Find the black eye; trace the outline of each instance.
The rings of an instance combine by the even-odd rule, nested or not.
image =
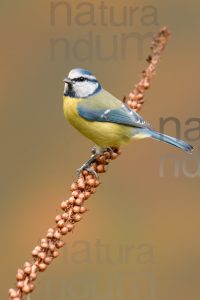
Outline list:
[[[78,77],[80,78],[74,78],[73,81],[76,82],[82,82],[86,80],[86,78],[82,77]]]

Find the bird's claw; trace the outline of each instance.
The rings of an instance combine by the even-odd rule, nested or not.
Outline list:
[[[82,172],[82,171],[86,170],[87,172],[91,174],[97,178],[98,178],[98,177],[97,173],[89,166],[94,162],[95,162],[96,158],[100,155],[97,154],[93,154],[95,155],[92,155],[90,159],[85,163],[81,166],[81,168],[77,170],[77,174],[79,178],[80,176]]]
[[[107,151],[111,153],[112,155],[114,152],[114,151],[112,147],[102,148],[98,149],[98,151],[97,153],[97,149],[96,146],[93,146],[91,150],[91,153],[94,155],[98,153],[99,154],[99,155],[103,155],[103,153]]]
[[[81,173],[85,170],[89,173],[98,178],[98,173],[89,166],[100,156],[106,151],[109,151],[112,155],[114,152],[114,151],[111,147],[105,148],[100,148],[97,152],[97,148],[94,146],[91,151],[93,154],[90,159],[77,170],[77,176],[80,177]]]
[[[97,178],[98,178],[98,174],[91,168],[86,164],[85,163],[82,167],[77,170],[77,176],[80,177],[81,173],[85,170],[89,173],[93,175]]]
[[[114,151],[112,147],[109,147],[105,149],[110,152],[112,155],[114,152]]]

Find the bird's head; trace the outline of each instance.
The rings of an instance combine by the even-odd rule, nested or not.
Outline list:
[[[74,98],[87,98],[96,94],[97,93],[102,89],[100,84],[94,75],[90,72],[84,69],[77,68],[79,69],[72,69],[64,80],[64,96],[68,96]]]

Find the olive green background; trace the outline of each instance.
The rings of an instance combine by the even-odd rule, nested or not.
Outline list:
[[[164,25],[168,26],[173,35],[159,65],[141,113],[155,128],[159,129],[160,118],[175,117],[180,121],[181,139],[189,128],[195,127],[197,123],[185,124],[189,118],[199,118],[200,98],[199,86],[200,20],[200,1],[129,1],[105,1],[108,7],[114,6],[116,19],[121,20],[123,7],[138,7],[132,24],[117,26],[108,21],[106,25],[101,24],[98,7],[101,1],[88,1],[95,9],[94,16],[96,25],[80,25],[76,19],[77,14],[76,5],[82,1],[67,1],[72,9],[72,24],[67,24],[67,12],[65,6],[56,9],[55,25],[52,20],[51,6],[57,1],[11,1],[0,0],[1,25],[0,30],[0,130],[1,142],[0,166],[1,178],[0,182],[1,208],[0,212],[1,248],[1,276],[0,299],[7,299],[7,289],[14,286],[16,271],[26,260],[30,260],[32,249],[45,234],[48,227],[53,226],[55,215],[59,213],[60,202],[69,196],[68,188],[76,175],[76,169],[88,158],[92,144],[67,124],[63,116],[62,107],[63,79],[72,67],[83,67],[92,71],[108,91],[121,98],[133,88],[146,64],[145,59],[149,52],[150,39],[145,40],[142,51],[133,37],[123,58],[120,54],[120,35],[133,32],[142,35],[146,33],[155,33]],[[198,300],[200,295],[199,281],[200,277],[200,220],[199,216],[200,204],[199,189],[200,173],[195,173],[199,162],[199,153],[194,153],[195,160],[187,162],[188,155],[167,145],[148,140],[134,142],[125,148],[122,156],[111,164],[107,173],[101,177],[102,184],[97,193],[85,204],[89,209],[74,231],[65,238],[67,245],[59,257],[37,281],[37,288],[31,296],[31,300],[98,299],[169,300]],[[118,41],[116,57],[105,60],[98,56],[98,46],[93,46],[92,57],[80,60],[80,55],[87,55],[85,45],[79,41],[88,36],[88,31],[95,37],[99,34],[105,55],[109,55],[112,48],[112,40],[115,35]],[[164,177],[160,177],[160,158],[171,153],[175,156],[180,169],[178,176],[174,176],[173,160],[167,159],[164,169]],[[70,57],[65,51],[62,43],[56,46],[56,55],[52,59],[52,40],[62,38],[70,45]],[[176,135],[175,128],[170,122],[165,128],[169,134]],[[193,132],[194,146],[199,148],[198,130]],[[195,174],[192,179],[183,169],[185,162],[191,174]],[[153,10],[158,13],[156,17],[146,15]],[[73,49],[75,43],[81,43],[77,45],[78,56]]]

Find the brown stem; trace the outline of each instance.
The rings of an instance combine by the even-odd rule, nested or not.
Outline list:
[[[124,98],[124,102],[127,102],[127,105],[132,109],[136,111],[140,110],[144,102],[144,98],[145,92],[150,86],[150,82],[152,78],[155,73],[155,70],[160,58],[162,53],[164,50],[167,43],[168,39],[170,36],[170,34],[166,27],[163,27],[159,32],[153,39],[151,47],[152,53],[147,59],[148,65],[146,69],[142,72],[142,76],[140,80],[135,86],[132,92],[129,93],[129,96]]]
[[[52,228],[49,228],[45,237],[46,238],[41,239],[40,244],[33,249],[32,254],[33,259],[32,262],[25,262],[22,268],[18,269],[16,277],[17,285],[15,289],[9,289],[9,300],[22,300],[24,295],[30,294],[34,290],[35,282],[39,272],[43,272],[59,254],[58,249],[64,246],[63,236],[74,230],[75,223],[79,222],[82,218],[82,214],[86,212],[88,208],[85,208],[85,202],[91,195],[95,193],[97,188],[100,184],[99,180],[94,176],[83,170],[80,177],[71,185],[71,196],[66,200],[61,203],[62,213],[55,217],[55,221],[56,225]],[[153,40],[151,48],[153,54],[147,59],[148,65],[146,70],[142,72],[142,78],[129,95],[128,99],[123,100],[127,102],[128,106],[136,111],[140,110],[144,100],[143,100],[145,92],[150,86],[150,81],[155,71],[156,66],[168,40],[169,33],[166,27],[164,27]],[[120,155],[121,151],[120,149],[113,149],[113,152],[106,151],[92,163],[90,167],[98,174],[106,172],[106,166]]]

